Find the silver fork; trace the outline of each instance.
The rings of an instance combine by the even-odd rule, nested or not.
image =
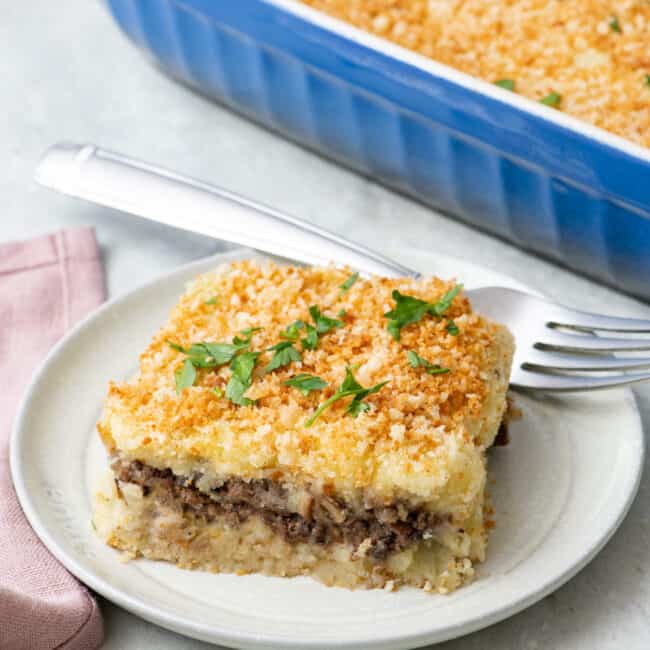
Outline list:
[[[35,178],[42,185],[67,194],[165,224],[247,246],[279,256],[310,264],[344,263],[366,274],[418,278],[420,274],[362,246],[346,240],[325,230],[218,188],[122,155],[105,151],[94,146],[61,143],[46,152],[36,171]],[[650,372],[628,372],[650,369],[650,357],[618,357],[611,353],[650,350],[650,338],[612,337],[612,334],[650,333],[650,321],[613,317],[577,311],[522,292],[498,287],[489,287],[466,291],[474,307],[480,313],[507,325],[514,334],[517,346],[510,386],[532,391],[582,391],[614,387],[650,379]],[[593,335],[602,331],[607,336]]]

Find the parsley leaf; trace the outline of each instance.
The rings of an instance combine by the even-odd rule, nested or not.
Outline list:
[[[189,360],[195,367],[202,368],[209,368],[228,363],[235,355],[239,350],[248,346],[248,342],[241,341],[235,344],[213,343],[205,342],[193,344],[187,349],[173,342],[167,341],[168,345],[177,351],[187,355]]]
[[[310,427],[320,415],[330,406],[337,401],[349,396],[355,396],[346,409],[346,412],[355,417],[361,413],[368,410],[369,406],[361,401],[371,394],[377,393],[388,382],[386,381],[369,388],[363,388],[357,381],[354,376],[351,368],[347,366],[345,378],[340,387],[333,395],[322,403],[310,418],[306,421],[305,426]]]
[[[187,349],[171,341],[166,341],[171,348],[188,356],[188,360],[197,368],[213,368],[230,362],[238,352],[247,348],[250,344],[253,333],[263,328],[248,328],[239,333],[244,337],[234,336],[232,344],[225,343],[203,342],[193,344]]]
[[[450,307],[454,299],[460,292],[463,288],[463,285],[457,284],[441,298],[438,302],[434,304],[432,308],[431,313],[441,317]]]
[[[341,290],[341,295],[347,292],[354,284],[358,280],[359,276],[359,272],[355,272],[348,277],[339,287]]]
[[[368,404],[356,398],[351,401],[346,410],[351,416],[356,418],[360,413],[368,411],[371,408]]]
[[[515,81],[511,79],[501,79],[496,81],[495,80],[494,84],[500,87],[510,91],[514,91],[515,83]]]
[[[392,297],[395,302],[395,308],[383,315],[389,319],[387,329],[396,340],[400,341],[400,333],[402,328],[410,324],[420,321],[428,311],[430,304],[426,302],[413,297],[401,294],[397,289],[392,292]]]
[[[547,95],[538,101],[543,104],[550,107],[556,108],[560,105],[561,99],[561,95],[555,92],[552,92]]]
[[[314,322],[318,334],[321,335],[327,333],[333,329],[343,327],[344,324],[339,320],[328,317],[322,314],[319,308],[314,305],[309,308],[309,312]]]
[[[609,25],[610,27],[614,32],[621,33],[622,31],[617,15],[613,15],[610,20]]]
[[[218,296],[214,296],[208,299],[209,300],[204,301],[204,305],[217,305],[219,301],[219,300]]]
[[[276,369],[287,365],[295,361],[301,361],[302,357],[299,351],[294,348],[292,341],[283,341],[267,349],[267,351],[274,351],[274,354],[271,360],[265,369],[265,373],[269,373]]]
[[[186,354],[187,354],[187,350],[180,345],[169,340],[166,341],[169,346],[176,351]]]
[[[246,347],[250,344],[253,334],[264,329],[260,327],[254,327],[250,328],[247,328],[239,332],[243,338],[236,336],[233,339],[233,344],[240,347],[242,349]]]
[[[323,380],[320,377],[305,373],[301,373],[292,377],[284,382],[285,386],[296,387],[305,397],[313,390],[321,390],[327,386],[327,383]]]
[[[182,367],[176,370],[174,374],[176,390],[177,394],[180,394],[184,389],[192,386],[196,378],[196,371],[194,365],[189,359],[186,359]]]
[[[188,356],[182,367],[174,372],[176,388],[178,395],[185,388],[193,385],[196,380],[196,368],[213,368],[230,362],[232,367],[239,358],[238,354],[249,347],[252,335],[262,328],[249,328],[239,333],[245,338],[234,337],[232,344],[224,343],[204,342],[192,344],[189,348],[185,348],[171,341],[167,341],[168,345],[173,349]],[[241,394],[246,391],[245,387]]]
[[[281,337],[292,343],[297,342],[299,338],[299,330],[305,329],[306,336],[300,339],[303,350],[314,350],[317,348],[320,335],[327,333],[333,329],[343,327],[343,322],[337,319],[331,318],[321,313],[320,308],[314,305],[309,308],[309,312],[313,320],[314,325],[298,320],[287,327],[284,331],[280,333]],[[294,349],[293,352],[284,352],[285,356],[287,353],[299,356],[290,360],[300,360],[299,355],[298,351]],[[289,350],[289,346],[285,346],[278,351]]]
[[[224,393],[222,389],[218,386],[217,386],[213,389],[213,393],[219,398],[222,398],[224,395]]]
[[[372,387],[359,390],[345,411],[355,417],[359,415],[359,413],[367,411],[371,407],[366,403],[362,402],[367,396],[378,392],[382,387],[388,383],[388,381],[384,381]]]
[[[188,351],[188,357],[195,366],[206,368],[214,367],[228,363],[234,358],[238,351],[248,347],[248,342],[239,340],[240,342],[231,344],[223,343],[212,343],[206,342],[192,345]],[[236,336],[234,340],[238,340]]]
[[[318,333],[315,327],[309,324],[306,324],[306,337],[302,338],[301,342],[303,350],[313,350],[317,348],[318,342]]]
[[[346,310],[344,309],[340,309],[338,313],[337,311],[337,318],[339,318],[340,319],[345,317],[346,315]]]
[[[406,326],[419,321],[427,314],[440,317],[448,310],[454,299],[462,289],[464,285],[456,285],[435,303],[429,303],[411,296],[404,295],[397,290],[392,291],[392,297],[395,302],[395,308],[383,315],[390,320],[387,327],[394,339],[400,341],[401,329]]]
[[[427,373],[432,375],[439,374],[444,374],[451,371],[447,368],[444,368],[437,364],[433,364],[421,357],[413,350],[409,350],[406,354],[409,364],[414,368],[423,367]]]
[[[446,329],[449,334],[453,336],[456,336],[461,332],[455,322],[451,319],[450,319],[447,324]]]
[[[406,353],[407,359],[412,368],[416,368],[420,366],[420,358],[415,351],[409,350]]]
[[[283,332],[280,333],[280,337],[294,342],[298,339],[299,335],[299,330],[305,328],[305,323],[301,320],[297,320],[286,328]]]
[[[226,397],[235,404],[245,406],[251,405],[255,402],[244,395],[252,383],[252,375],[258,357],[260,353],[247,351],[237,356],[232,360],[230,366],[232,373],[231,377],[226,387]]]
[[[645,77],[645,83],[649,88],[650,86],[650,74],[646,74]]]

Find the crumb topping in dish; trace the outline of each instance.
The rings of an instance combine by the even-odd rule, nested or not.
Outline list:
[[[645,0],[503,0],[496,2],[481,0],[300,0],[306,4],[452,67],[568,113],[644,146],[650,146],[650,3]]]

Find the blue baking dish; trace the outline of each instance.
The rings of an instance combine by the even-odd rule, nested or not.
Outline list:
[[[452,69],[324,15],[293,0],[105,0],[123,33],[147,52],[171,75],[275,130],[475,226],[641,298],[650,300],[650,150],[539,104]]]

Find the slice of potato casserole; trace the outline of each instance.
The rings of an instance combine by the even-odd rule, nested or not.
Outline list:
[[[98,429],[111,458],[114,476],[97,495],[94,523],[101,538],[130,555],[169,561],[185,568],[241,573],[257,572],[281,576],[310,575],[330,586],[391,588],[405,584],[446,593],[473,577],[473,563],[484,559],[486,547],[486,448],[492,444],[504,414],[513,347],[510,332],[474,313],[460,286],[437,279],[362,279],[354,272],[333,268],[302,268],[247,261],[222,266],[194,280],[141,358],[139,374],[131,381],[112,384]]]

